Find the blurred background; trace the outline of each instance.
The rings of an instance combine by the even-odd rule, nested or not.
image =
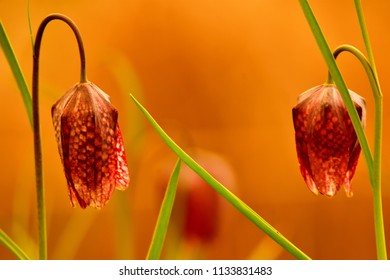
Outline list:
[[[79,79],[79,60],[76,41],[69,28],[60,22],[52,22],[45,31],[42,44],[40,81],[42,129],[48,235],[48,254],[50,259],[145,259],[161,202],[167,177],[175,162],[175,157],[151,128],[128,96],[131,92],[141,101],[171,137],[192,156],[200,157],[205,168],[210,170],[224,166],[216,176],[244,201],[313,259],[376,259],[372,199],[365,162],[361,157],[353,182],[354,198],[347,198],[343,189],[333,199],[313,195],[306,186],[300,174],[296,155],[291,111],[300,93],[325,81],[327,70],[297,1],[273,0],[226,0],[222,1],[194,0],[116,0],[74,0],[62,1],[32,0],[31,5],[31,19],[34,35],[43,17],[51,13],[64,13],[76,22],[82,33],[86,50],[88,78],[108,94],[119,111],[119,120],[126,147],[131,179],[129,188],[125,192],[115,191],[108,205],[103,210],[72,208],[69,201],[66,183],[57,149],[51,119],[51,105]],[[36,238],[36,211],[32,132],[17,86],[2,52],[0,58],[0,227],[9,235],[32,257],[37,257]],[[174,220],[169,230],[162,258],[243,259],[294,259],[226,202],[221,201],[209,213],[217,226],[209,239],[188,240],[181,232],[182,222]],[[390,116],[387,96],[390,92],[389,74],[390,24],[388,1],[372,0],[363,3],[384,97],[383,176],[383,204],[388,243],[390,243],[390,179],[389,132]],[[325,1],[311,0],[311,5],[332,49],[341,44],[349,43],[365,51],[352,1],[340,0]],[[0,0],[0,16],[29,86],[31,82],[32,50],[28,24],[27,0]],[[369,85],[361,66],[350,54],[344,54],[337,60],[350,88],[366,98],[368,109],[367,133],[371,144],[373,132],[373,102]],[[15,257],[0,245],[0,260]],[[184,209],[184,205],[178,201],[173,213],[174,219]],[[192,183],[182,177],[179,190]]]

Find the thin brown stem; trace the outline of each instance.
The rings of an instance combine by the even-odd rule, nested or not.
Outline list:
[[[34,46],[33,61],[32,99],[33,115],[34,150],[35,156],[36,187],[37,197],[38,223],[38,233],[39,255],[39,259],[47,259],[47,245],[46,224],[45,201],[43,178],[42,149],[41,144],[40,120],[39,115],[39,64],[40,48],[43,34],[47,24],[53,20],[59,20],[64,22],[71,28],[75,35],[78,43],[81,64],[80,83],[87,82],[86,73],[86,62],[84,48],[81,35],[75,23],[69,18],[61,14],[51,14],[42,21],[38,29]]]

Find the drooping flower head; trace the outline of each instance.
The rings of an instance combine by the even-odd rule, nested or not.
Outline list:
[[[326,84],[315,87],[303,93],[299,96],[297,105],[292,109],[295,132],[296,147],[301,173],[308,187],[313,193],[318,194],[319,193],[331,197],[335,195],[342,185],[348,197],[353,195],[351,184],[356,168],[361,149],[355,132],[345,106],[339,93],[335,86]],[[349,91],[363,126],[365,126],[366,116],[365,100],[360,96],[353,92]]]
[[[88,206],[100,208],[107,204],[115,188],[123,190],[128,186],[129,176],[125,152],[121,133],[117,120],[119,114],[110,102],[108,95],[91,82],[85,82],[76,84],[63,95],[52,107],[52,116],[58,147],[68,186],[71,203],[73,207],[78,203],[82,209]]]

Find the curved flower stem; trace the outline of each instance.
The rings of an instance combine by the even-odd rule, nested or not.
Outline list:
[[[356,48],[350,45],[342,45],[337,47],[333,54],[335,59],[343,52],[348,52],[354,55],[359,61],[363,67],[365,71],[371,87],[373,94],[375,105],[375,112],[374,121],[375,125],[374,132],[374,155],[372,159],[372,165],[367,165],[368,167],[371,185],[374,186],[378,184],[374,181],[377,181],[379,175],[375,173],[381,170],[381,156],[382,122],[382,93],[376,76],[373,69],[362,52]],[[328,76],[331,76],[330,72]]]
[[[373,94],[375,106],[374,110],[375,112],[374,121],[375,125],[374,130],[374,147],[373,166],[369,171],[372,178],[371,183],[373,187],[379,184],[375,181],[379,179],[381,174],[375,174],[381,170],[381,166],[382,140],[382,98],[383,96],[379,84],[377,76],[374,71],[374,70],[363,54],[356,48],[352,46],[348,45],[340,45],[333,53],[336,59],[340,53],[344,52],[348,52],[352,54],[359,60],[363,67],[368,77]]]
[[[377,80],[374,70],[371,65],[367,59],[361,51],[355,47],[347,44],[344,44],[339,46],[334,50],[333,55],[335,59],[343,52],[348,52],[355,56],[359,61],[362,65],[366,73],[368,78],[374,95],[378,96],[382,95]]]
[[[42,21],[38,29],[34,46],[33,61],[32,99],[33,117],[34,148],[35,160],[36,184],[38,216],[38,233],[39,255],[39,259],[47,259],[47,247],[46,224],[45,201],[43,179],[42,150],[41,143],[40,123],[39,112],[39,63],[40,49],[43,33],[48,23],[53,20],[59,20],[65,22],[73,31],[76,37],[79,49],[81,65],[80,82],[87,82],[86,73],[86,64],[84,48],[79,30],[73,21],[67,17],[61,14],[51,14]]]
[[[383,113],[382,92],[375,71],[362,53],[355,47],[348,45],[340,45],[334,52],[335,59],[343,51],[349,52],[355,56],[361,63],[368,77],[373,94],[374,100],[374,125],[375,123],[374,132],[374,156],[372,169],[369,169],[370,180],[373,191],[374,207],[374,217],[377,247],[378,259],[385,259],[387,258],[385,237],[384,228],[383,214],[381,192],[381,165],[382,143],[382,129]]]
[[[274,228],[265,220],[252,209],[231,192],[211,175],[175,143],[164,131],[145,108],[141,105],[133,95],[130,95],[134,102],[141,111],[152,126],[171,150],[189,167],[203,179],[240,212],[248,219],[281,246],[298,259],[311,259],[309,257]]]
[[[348,92],[346,85],[322,32],[307,0],[300,0],[301,6],[326,63],[330,73],[335,83],[339,90],[350,117],[359,141],[366,163],[369,172],[370,182],[373,190],[374,206],[374,214],[376,241],[377,255],[378,259],[387,259],[382,206],[381,191],[381,165],[382,143],[382,115],[383,108],[381,91],[373,61],[373,57],[360,5],[360,1],[355,1],[356,6],[366,47],[369,54],[370,64],[356,48],[343,46],[336,52],[346,51],[350,52],[356,56],[362,64],[367,73],[373,92],[375,106],[374,149],[374,157],[369,148],[367,139],[365,135],[355,107]]]

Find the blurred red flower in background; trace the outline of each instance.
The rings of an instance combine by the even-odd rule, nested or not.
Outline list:
[[[179,179],[174,210],[172,214],[172,221],[186,245],[196,245],[207,244],[213,241],[218,234],[218,230],[221,225],[220,217],[223,210],[222,203],[224,201],[222,197],[198,175],[185,164],[182,168]],[[203,167],[215,178],[230,189],[234,188],[235,182],[233,169],[229,163],[222,157],[214,153],[198,149],[194,151],[194,160]],[[163,186],[166,187],[170,172],[164,166],[161,182],[165,182]]]

